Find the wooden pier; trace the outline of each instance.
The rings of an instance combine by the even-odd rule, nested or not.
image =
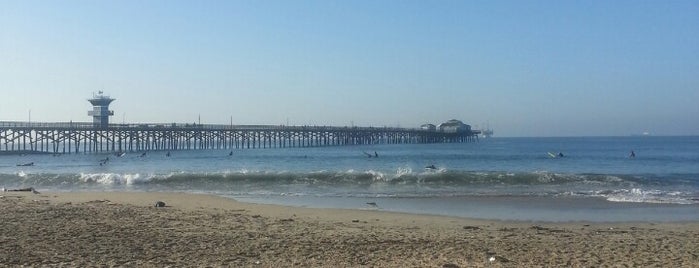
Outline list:
[[[0,122],[0,153],[81,153],[126,152],[160,150],[244,149],[261,148],[313,147],[330,146],[385,144],[451,143],[476,142],[479,131],[455,132],[451,133],[420,129],[377,127],[290,126],[276,125],[225,125],[193,124],[110,124],[106,127],[97,127],[92,123],[75,123],[71,122],[57,123]]]

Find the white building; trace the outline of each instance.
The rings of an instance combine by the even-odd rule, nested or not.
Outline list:
[[[461,121],[459,120],[453,119],[446,122],[442,123],[437,126],[437,128],[440,132],[451,133],[471,132],[471,126],[467,124],[465,124]]]

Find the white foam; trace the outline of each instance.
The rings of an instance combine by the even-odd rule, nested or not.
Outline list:
[[[396,177],[400,177],[406,175],[410,175],[414,173],[410,167],[399,167],[396,172]]]
[[[695,204],[696,202],[681,197],[682,193],[676,191],[667,193],[659,190],[645,190],[638,188],[633,188],[629,190],[625,189],[615,191],[606,195],[606,200],[612,202],[646,203],[685,204]]]
[[[138,173],[132,174],[103,173],[81,173],[79,179],[84,182],[89,183],[91,182],[108,185],[131,185],[142,182],[146,182],[152,180],[154,176],[152,175],[144,176]]]
[[[384,173],[372,170],[368,170],[367,173],[371,175],[374,181],[386,181],[386,176]]]

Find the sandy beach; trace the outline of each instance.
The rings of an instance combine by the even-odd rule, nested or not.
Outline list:
[[[699,265],[699,222],[671,223],[630,222],[626,223],[556,223],[491,221],[394,213],[366,210],[313,209],[240,203],[230,199],[215,196],[178,193],[134,193],[112,192],[78,193],[54,193],[2,192],[0,199],[0,266],[127,266],[152,267],[175,266],[324,267],[579,267],[602,266],[627,267],[689,267]],[[156,201],[164,201],[167,207],[154,207]]]

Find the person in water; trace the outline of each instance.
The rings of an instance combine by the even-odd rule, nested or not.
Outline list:
[[[636,156],[634,151],[632,149],[629,156],[631,158],[635,158],[635,156]]]
[[[561,153],[563,152],[559,152],[558,157],[564,157],[564,154]]]

